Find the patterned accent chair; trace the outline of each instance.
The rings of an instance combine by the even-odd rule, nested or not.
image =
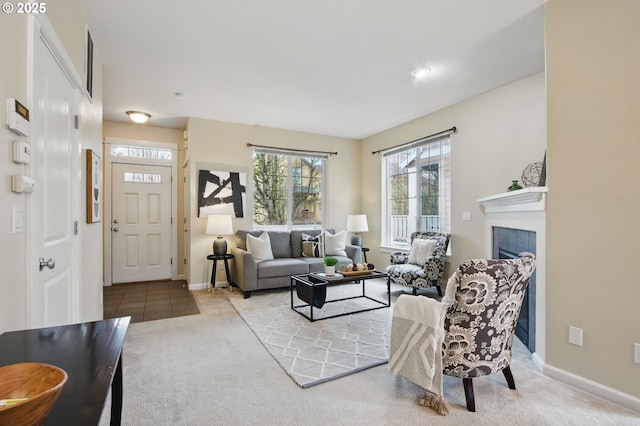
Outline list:
[[[535,256],[530,253],[522,253],[515,259],[483,260],[467,260],[460,265],[454,301],[445,314],[445,335],[443,343],[443,372],[447,375],[462,378],[468,411],[475,411],[475,404],[472,379],[502,371],[510,389],[515,389],[515,383],[510,369],[511,351],[517,322],[530,277],[535,268]]]
[[[427,288],[435,286],[439,296],[442,296],[441,284],[443,280],[445,259],[450,239],[450,234],[446,233],[430,232],[413,232],[411,235],[411,244],[417,239],[432,239],[436,240],[436,244],[432,256],[428,258],[426,262],[420,265],[408,263],[409,258],[409,254],[397,252],[391,255],[391,265],[384,270],[389,276],[392,283],[407,286],[413,288],[413,294],[416,295],[418,288]]]

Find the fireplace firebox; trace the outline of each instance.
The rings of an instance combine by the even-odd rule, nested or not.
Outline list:
[[[493,258],[500,259],[516,258],[520,252],[528,252],[536,254],[536,233],[532,231],[500,227],[493,227]],[[535,352],[536,309],[536,275],[535,270],[530,278],[517,324],[515,334],[524,344],[531,353]]]

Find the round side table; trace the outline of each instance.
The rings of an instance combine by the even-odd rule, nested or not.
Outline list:
[[[217,261],[223,261],[224,263],[227,281],[231,292],[233,289],[233,283],[232,281],[228,263],[228,260],[234,258],[233,254],[216,255],[212,254],[207,256],[207,259],[213,261],[213,265],[210,282],[211,286],[207,291],[214,292],[215,290],[215,283],[217,268]]]

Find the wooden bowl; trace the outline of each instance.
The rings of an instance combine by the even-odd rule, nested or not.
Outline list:
[[[10,399],[18,399],[27,398],[23,401],[0,407],[0,425],[41,425],[52,408],[58,397],[68,377],[65,371],[55,366],[39,363],[17,363],[0,368],[0,401]]]

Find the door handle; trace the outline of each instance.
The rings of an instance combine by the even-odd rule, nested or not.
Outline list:
[[[118,232],[119,230],[119,228],[118,227],[114,227],[113,230],[113,232]]]
[[[118,219],[114,219],[113,222],[113,223],[118,224],[119,222],[119,220]]]
[[[49,269],[54,269],[55,267],[55,260],[52,258],[51,258],[46,261],[42,258],[43,257],[39,258],[39,270],[41,271],[46,267]]]

